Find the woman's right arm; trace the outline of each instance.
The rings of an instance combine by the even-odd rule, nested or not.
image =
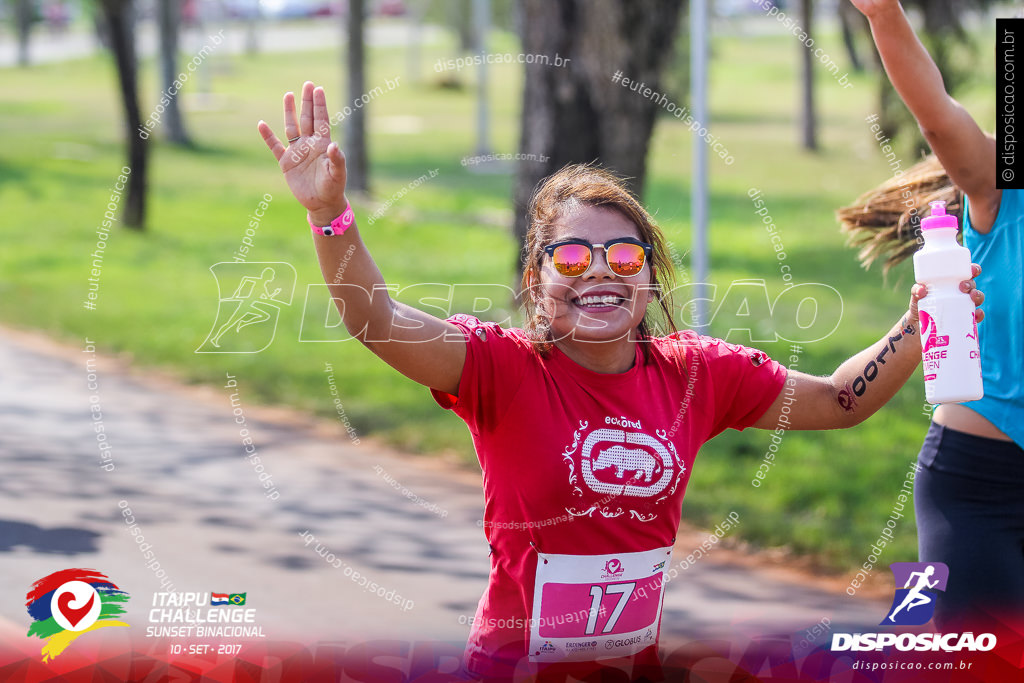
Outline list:
[[[873,36],[887,74],[897,92],[917,121],[927,141],[953,182],[966,193],[970,201],[972,225],[981,232],[987,232],[995,220],[1002,192],[996,189],[996,144],[994,139],[984,133],[966,110],[946,92],[939,70],[917,37],[898,0],[850,0],[868,18]]]
[[[391,298],[382,275],[362,240],[354,223],[340,235],[330,236],[312,235],[322,273],[348,331],[380,358],[407,377],[430,388],[457,395],[466,351],[465,338],[458,327]],[[264,121],[259,122],[259,131],[278,162],[290,189],[316,225],[326,226],[344,211],[348,203],[345,194],[346,170],[344,157],[336,143],[331,142],[325,92],[308,81],[303,85],[301,115],[297,117],[294,94],[289,92],[284,97],[285,139],[301,138],[286,148]]]

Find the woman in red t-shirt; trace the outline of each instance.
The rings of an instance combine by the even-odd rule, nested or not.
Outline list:
[[[528,316],[525,329],[507,329],[460,314],[444,320],[390,299],[382,276],[362,240],[345,196],[345,159],[330,135],[324,91],[308,82],[303,85],[301,116],[297,116],[293,93],[284,95],[286,147],[263,121],[258,127],[298,201],[306,208],[321,269],[349,332],[399,372],[431,389],[438,403],[455,411],[469,426],[483,471],[485,533],[492,549],[489,584],[475,615],[464,664],[470,676],[507,679],[517,672],[583,676],[601,663],[627,667],[634,679],[659,677],[657,650],[664,581],[680,516],[680,505],[699,446],[725,429],[833,429],[853,426],[874,413],[896,393],[921,361],[916,304],[926,291],[915,284],[906,316],[873,345],[845,362],[829,378],[789,371],[759,351],[674,329],[670,297],[659,294],[670,286],[673,270],[660,232],[642,206],[613,175],[591,166],[569,166],[548,178],[533,195],[524,256],[523,297]],[[654,303],[673,333],[655,337],[648,309]],[[961,285],[979,305],[984,298],[971,280]]]

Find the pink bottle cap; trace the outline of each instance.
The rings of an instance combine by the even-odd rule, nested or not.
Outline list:
[[[958,229],[958,221],[956,216],[947,214],[945,210],[945,201],[930,201],[931,211],[930,215],[921,221],[921,228],[924,230],[947,228]]]

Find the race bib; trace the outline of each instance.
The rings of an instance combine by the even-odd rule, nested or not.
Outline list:
[[[555,555],[538,553],[529,650],[530,660],[538,662],[591,660],[601,657],[619,657],[632,655],[657,642],[663,599],[664,575],[672,550],[670,546],[649,551],[600,555]]]

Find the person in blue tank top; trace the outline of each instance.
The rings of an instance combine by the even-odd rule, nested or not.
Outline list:
[[[985,397],[978,401],[937,406],[918,459],[921,468],[915,480],[915,507],[919,540],[919,561],[947,563],[949,570],[948,586],[936,602],[936,625],[948,630],[1004,620],[1024,621],[1024,336],[1024,273],[1024,191],[996,189],[996,143],[945,90],[941,74],[914,32],[898,0],[850,0],[869,20],[874,39],[892,84],[917,121],[934,154],[904,174],[888,181],[839,212],[839,220],[862,248],[860,258],[866,265],[883,256],[886,270],[913,253],[919,245],[919,219],[930,201],[944,199],[949,207],[962,209],[963,242],[982,269],[977,286],[987,293],[985,322],[978,327]]]

